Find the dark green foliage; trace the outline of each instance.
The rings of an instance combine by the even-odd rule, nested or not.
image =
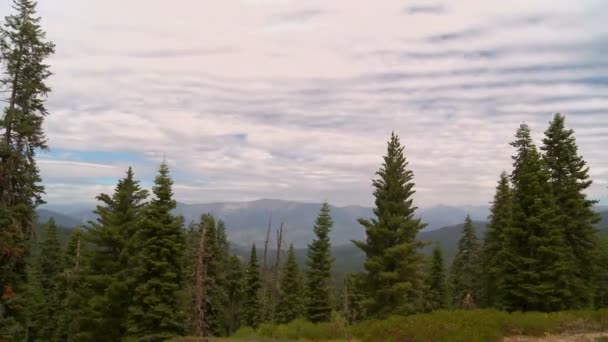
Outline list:
[[[597,259],[597,251],[594,244],[596,233],[594,225],[598,223],[600,219],[593,207],[596,202],[588,199],[584,192],[592,183],[589,174],[589,169],[582,157],[578,155],[578,150],[573,130],[565,128],[565,117],[560,114],[556,114],[545,132],[542,149],[544,151],[543,160],[550,173],[550,182],[560,214],[560,224],[563,228],[567,245],[576,259],[575,261],[574,274],[571,285],[572,301],[570,307],[577,308],[591,307],[593,300],[594,265]]]
[[[226,289],[226,267],[228,256],[228,246],[225,235],[225,229],[218,229],[220,226],[211,215],[207,214],[201,217],[201,228],[205,235],[205,244],[204,248],[205,252],[204,263],[206,271],[205,284],[204,282],[206,297],[204,306],[205,318],[205,324],[209,335],[214,336],[223,336],[228,334],[228,330],[226,311],[228,304],[228,295]]]
[[[466,216],[465,222],[460,240],[459,239],[458,250],[450,268],[450,289],[454,307],[460,307],[463,300],[470,293],[474,301],[479,297],[480,291],[481,266],[480,259],[481,245],[475,233],[475,229],[470,216]]]
[[[289,249],[286,262],[283,269],[281,282],[279,300],[277,308],[277,323],[287,323],[304,315],[304,297],[302,279],[298,266],[293,245],[292,243]]]
[[[37,272],[37,282],[39,283],[41,292],[44,297],[44,319],[36,323],[37,336],[42,340],[47,341],[54,341],[59,333],[56,317],[60,314],[61,309],[60,304],[61,302],[62,290],[59,286],[60,275],[64,268],[64,259],[57,235],[57,226],[52,218],[47,224],[45,237],[40,244],[40,249],[36,264]]]
[[[596,277],[595,286],[595,296],[594,301],[597,308],[608,308],[608,236],[599,236],[596,241],[597,247],[596,247],[599,252],[595,279]]]
[[[572,279],[573,258],[564,241],[564,232],[560,223],[560,214],[551,190],[550,177],[535,146],[532,142],[529,127],[523,123],[517,131],[516,141],[511,144],[517,149],[512,177],[514,206],[513,211],[513,224],[503,232],[504,236],[503,248],[499,256],[502,263],[502,278],[499,285],[501,307],[509,311],[520,310],[554,311],[567,308],[571,302],[572,296],[570,286]]]
[[[503,247],[504,233],[512,224],[513,202],[508,176],[504,171],[500,176],[493,202],[491,208],[490,220],[486,231],[482,254],[482,291],[479,302],[483,307],[492,307],[496,305],[498,285],[502,275],[502,261],[500,258],[500,254]]]
[[[426,294],[427,298],[426,303],[426,310],[431,311],[442,309],[446,309],[448,306],[448,286],[446,276],[445,262],[441,248],[438,245],[434,247],[427,280],[427,285]]]
[[[125,178],[119,180],[112,195],[101,194],[96,197],[101,203],[94,212],[98,215],[97,221],[92,223],[87,235],[88,242],[93,246],[85,275],[88,288],[93,292],[89,302],[92,313],[91,319],[95,322],[94,329],[90,332],[97,341],[116,341],[126,334],[126,322],[127,312],[135,285],[132,270],[133,255],[138,251],[139,246],[132,245],[133,239],[137,232],[141,213],[148,194],[147,190],[142,190],[130,167]]]
[[[0,117],[0,329],[7,338],[22,339],[25,333],[25,319],[24,310],[27,272],[25,263],[29,252],[33,227],[35,223],[35,208],[44,201],[40,198],[44,192],[35,159],[36,152],[41,149],[47,149],[46,140],[42,126],[44,118],[48,113],[45,106],[45,97],[50,90],[45,83],[50,74],[48,66],[43,62],[54,52],[54,44],[47,41],[36,14],[36,3],[31,0],[13,0],[13,8],[15,13],[6,17],[0,31],[0,59],[2,66],[0,81],[5,102]]]
[[[347,274],[344,280],[343,293],[341,307],[341,311],[347,322],[351,324],[364,320],[366,316],[364,305],[363,305],[365,298],[364,286],[365,274],[361,273],[356,273],[354,274]]]
[[[226,323],[228,336],[232,334],[240,327],[243,322],[243,307],[245,291],[245,277],[246,273],[242,263],[238,257],[234,255],[231,255],[226,266],[226,290],[228,299],[226,317]]]
[[[257,260],[256,248],[254,243],[252,246],[246,277],[246,282],[244,306],[244,322],[246,326],[256,328],[260,323],[261,306],[260,295],[261,284],[260,277],[260,266]]]
[[[365,227],[367,238],[366,242],[360,241],[353,242],[366,253],[365,267],[366,273],[365,288],[367,295],[366,305],[367,311],[372,317],[382,317],[392,314],[410,314],[423,310],[423,257],[419,250],[425,245],[416,239],[418,233],[425,225],[414,216],[416,208],[413,204],[414,187],[412,171],[407,169],[407,163],[398,137],[393,133],[389,142],[387,152],[382,167],[376,174],[380,177],[373,181],[376,208],[374,209],[375,219],[358,221]]]
[[[171,211],[177,206],[173,197],[172,182],[167,164],[163,162],[155,179],[153,190],[154,197],[149,204],[144,207],[136,232],[129,244],[131,250],[133,283],[135,287],[128,311],[127,326],[127,334],[142,341],[160,341],[176,335],[180,335],[183,331],[183,319],[180,308],[179,294],[183,286],[182,263],[182,256],[185,246],[185,240],[181,218],[172,215]]]
[[[87,286],[84,275],[83,268],[85,267],[84,258],[87,254],[87,250],[84,238],[84,234],[80,228],[75,228],[70,237],[63,255],[65,268],[60,276],[58,281],[61,291],[60,311],[55,318],[58,322],[58,330],[57,339],[63,341],[89,341],[93,340],[94,327],[92,327],[92,322],[89,318],[92,314],[88,305],[88,300],[91,296],[90,290]]]
[[[306,316],[312,322],[327,322],[331,317],[332,306],[331,301],[332,286],[331,281],[331,273],[333,261],[331,254],[331,245],[329,235],[333,224],[328,203],[323,203],[316,220],[314,231],[316,238],[308,245],[307,260],[307,270],[306,275],[308,299],[306,305]]]

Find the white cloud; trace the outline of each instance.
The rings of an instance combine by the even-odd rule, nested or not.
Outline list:
[[[180,0],[178,6],[159,1],[93,1],[61,0],[40,3],[43,24],[59,49],[53,60],[51,113],[46,122],[51,148],[62,150],[131,152],[138,156],[136,174],[149,182],[159,160],[166,154],[174,170],[177,194],[182,201],[240,200],[267,197],[330,201],[346,204],[371,204],[371,179],[380,162],[390,130],[401,134],[418,188],[417,203],[484,204],[490,201],[499,172],[510,167],[510,141],[521,120],[530,124],[539,140],[553,112],[567,112],[569,124],[576,130],[581,151],[594,171],[608,168],[608,152],[601,147],[601,134],[608,135],[607,64],[598,56],[604,56],[606,4],[596,1],[536,1],[512,0],[506,5],[491,1],[417,2],[418,12],[404,10],[403,1],[342,1],[232,0],[209,2]],[[128,163],[55,161],[43,160],[40,167],[48,185],[49,201],[91,198],[107,185],[81,185],[83,179],[121,177]],[[603,197],[606,173],[596,171],[592,196]],[[69,184],[71,176],[80,183]]]

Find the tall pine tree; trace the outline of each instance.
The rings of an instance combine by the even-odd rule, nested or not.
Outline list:
[[[96,222],[92,222],[87,235],[87,241],[93,246],[86,274],[87,285],[92,291],[92,295],[89,301],[91,308],[91,319],[96,323],[90,333],[98,341],[116,341],[126,334],[126,325],[127,309],[133,295],[134,283],[132,277],[132,257],[137,247],[133,248],[130,244],[137,231],[144,202],[148,196],[148,192],[142,189],[134,176],[133,170],[129,167],[124,178],[119,180],[112,195],[102,193],[96,197],[101,203],[95,211],[98,217]]]
[[[565,117],[560,114],[556,114],[545,132],[544,145],[540,148],[544,151],[543,160],[550,173],[550,181],[555,199],[560,212],[560,224],[564,230],[566,242],[576,260],[576,265],[573,270],[574,274],[571,291],[573,296],[571,308],[582,308],[591,307],[593,303],[594,290],[593,286],[595,271],[594,266],[597,260],[598,252],[595,246],[596,233],[595,224],[599,222],[600,218],[593,208],[596,202],[587,198],[585,191],[591,186],[592,182],[589,176],[589,168],[584,160],[578,153],[574,131],[565,127]]]
[[[482,253],[482,291],[480,300],[480,304],[485,307],[492,307],[496,305],[498,286],[503,274],[502,267],[502,262],[500,254],[503,248],[504,242],[503,234],[512,225],[513,203],[512,194],[507,173],[503,172],[500,177],[490,211],[489,223],[486,230],[484,243]]]
[[[257,328],[261,320],[261,312],[262,308],[260,298],[261,281],[260,278],[260,266],[257,259],[256,245],[252,244],[251,252],[247,270],[244,307],[244,322],[246,326]]]
[[[47,148],[46,141],[42,126],[44,118],[48,113],[45,104],[45,99],[50,89],[45,83],[50,74],[49,67],[44,62],[54,51],[54,44],[47,41],[36,12],[36,3],[31,0],[13,0],[13,8],[16,13],[5,17],[4,25],[0,29],[0,61],[3,70],[0,79],[4,93],[8,95],[0,119],[0,331],[4,331],[7,338],[21,339],[25,332],[25,317],[24,313],[26,278],[26,259],[29,252],[35,217],[35,208],[43,202],[41,197],[44,192],[35,159],[37,150]]]
[[[500,306],[509,311],[517,310],[526,311],[532,310],[543,311],[553,311],[567,308],[571,302],[572,294],[570,286],[572,279],[573,257],[565,244],[564,231],[560,223],[559,209],[553,196],[550,182],[550,176],[532,140],[529,127],[523,123],[516,133],[516,140],[511,144],[518,150],[514,158],[514,170],[512,175],[514,204],[513,211],[513,224],[503,232],[504,239],[501,254],[503,276],[499,284]]]
[[[287,259],[284,266],[280,287],[280,292],[279,301],[277,309],[277,319],[278,323],[288,323],[297,318],[302,317],[304,313],[303,298],[304,300],[302,279],[299,270],[293,245],[292,243],[288,251]]]
[[[446,278],[445,262],[440,245],[436,245],[433,250],[427,281],[427,299],[426,303],[428,311],[431,311],[448,308],[448,286]]]
[[[235,255],[231,255],[226,266],[227,271],[226,280],[226,288],[228,300],[228,303],[226,315],[227,319],[226,323],[228,331],[227,330],[227,335],[231,335],[241,326],[243,319],[243,306],[245,291],[245,271],[239,258]]]
[[[467,215],[460,240],[458,244],[458,249],[451,266],[450,271],[450,286],[454,307],[460,307],[463,300],[470,294],[475,301],[479,296],[481,269],[480,259],[481,245],[476,235],[474,226],[470,216]]]
[[[333,225],[333,221],[330,215],[330,205],[326,202],[322,204],[314,227],[315,239],[308,245],[307,260],[307,291],[308,299],[306,305],[306,314],[308,319],[312,322],[325,322],[330,320],[332,308],[331,299],[332,288],[331,279],[331,273],[333,261],[331,254],[331,246],[329,234]]]
[[[410,314],[423,310],[423,271],[424,259],[420,251],[424,244],[416,239],[418,232],[426,226],[414,216],[416,208],[413,204],[413,172],[407,169],[408,164],[404,155],[404,149],[401,145],[398,136],[393,133],[389,142],[387,152],[382,167],[376,174],[380,177],[373,181],[376,208],[374,209],[375,219],[360,219],[359,222],[365,227],[367,240],[353,242],[367,255],[364,266],[366,274],[365,284],[367,313],[374,317],[382,317],[392,314]]]
[[[179,295],[183,286],[182,263],[182,256],[185,246],[185,239],[182,227],[182,219],[173,215],[172,211],[176,206],[176,202],[173,198],[172,181],[167,163],[163,162],[155,179],[153,189],[154,197],[144,209],[136,232],[130,243],[132,250],[137,252],[132,255],[133,261],[132,275],[135,287],[130,305],[128,309],[127,330],[128,335],[143,341],[162,341],[183,332],[183,318],[181,313]]]
[[[61,304],[61,288],[58,287],[59,277],[64,268],[64,260],[57,233],[58,228],[52,217],[46,225],[46,234],[41,244],[37,262],[39,280],[45,300],[46,307],[44,311],[46,315],[45,320],[37,327],[39,330],[38,337],[47,341],[56,341],[59,333],[57,323],[57,318],[61,312],[60,302]]]

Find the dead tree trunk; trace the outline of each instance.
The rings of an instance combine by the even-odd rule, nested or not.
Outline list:
[[[199,337],[207,335],[205,316],[206,287],[207,265],[206,259],[207,257],[205,247],[205,236],[206,231],[205,227],[201,224],[201,234],[195,256],[194,280],[195,284],[194,289],[194,335]]]

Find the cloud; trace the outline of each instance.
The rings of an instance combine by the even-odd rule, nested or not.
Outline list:
[[[51,112],[45,122],[52,153],[41,156],[41,168],[50,202],[88,201],[122,176],[130,164],[138,176],[149,188],[159,163],[166,156],[176,182],[175,192],[180,201],[191,202],[277,198],[312,201],[328,200],[337,204],[372,204],[371,180],[380,165],[389,133],[394,130],[401,136],[415,179],[417,204],[487,204],[491,199],[499,173],[510,169],[512,149],[508,144],[520,122],[530,123],[538,143],[554,111],[567,113],[567,124],[576,130],[580,150],[589,163],[595,183],[589,193],[594,198],[606,197],[607,166],[603,135],[608,135],[607,64],[603,58],[605,33],[592,2],[574,5],[568,1],[512,1],[506,6],[466,0],[436,16],[412,14],[404,21],[402,1],[353,2],[346,6],[315,0],[303,6],[296,1],[228,1],[205,5],[189,0],[178,8],[149,3],[146,13],[124,27],[125,18],[133,18],[143,0],[124,5],[120,0],[109,0],[102,6],[93,2],[59,0],[43,12],[43,24],[61,51],[51,60],[53,75],[48,106]],[[58,19],[55,8],[74,8],[81,16]]]
[[[433,15],[442,14],[447,11],[446,7],[442,4],[438,4],[422,4],[412,5],[408,6],[403,9],[403,13],[409,14],[410,15],[429,14]]]

